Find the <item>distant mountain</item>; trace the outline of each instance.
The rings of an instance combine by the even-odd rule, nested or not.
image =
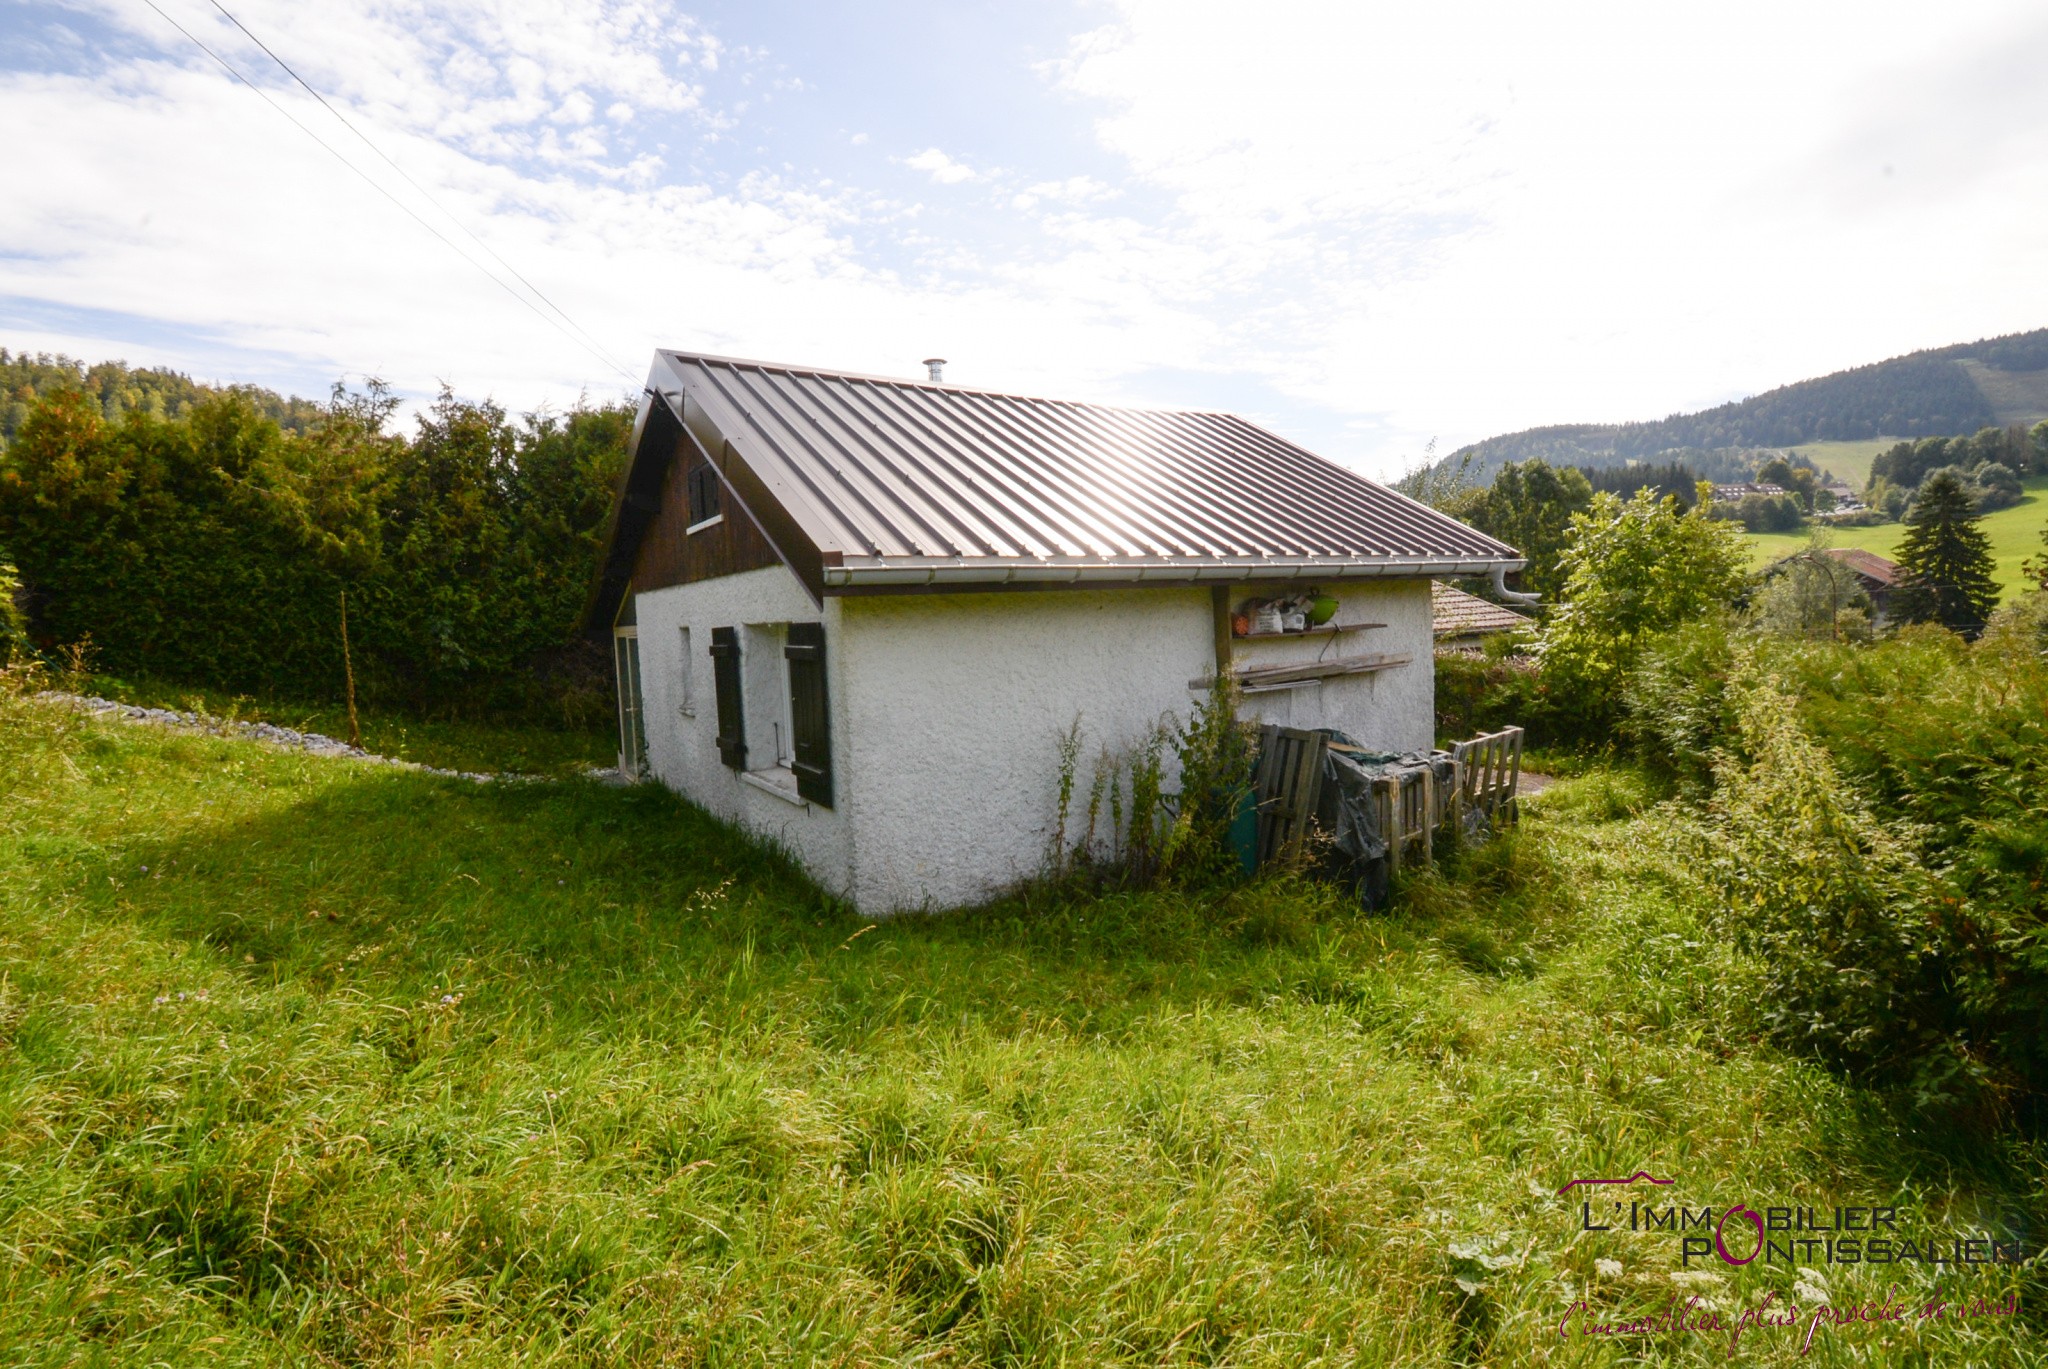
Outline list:
[[[1487,439],[1454,452],[1443,464],[1456,465],[1471,457],[1470,476],[1483,480],[1504,462],[1540,458],[1551,463],[1599,467],[1733,449],[1784,448],[1817,441],[1963,435],[1987,426],[2035,422],[2048,417],[2048,328],[1914,353],[1788,385],[1747,399],[1657,421],[1612,425],[1565,425],[1537,428]]]

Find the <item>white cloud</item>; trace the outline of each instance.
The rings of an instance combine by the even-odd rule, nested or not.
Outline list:
[[[935,146],[904,159],[904,164],[910,168],[928,173],[935,182],[942,184],[956,184],[980,178],[980,174],[970,167],[957,161]]]
[[[1221,0],[1123,0],[1114,23],[1080,37],[1049,78],[1100,112],[1095,133],[1118,167],[1027,178],[931,147],[901,161],[941,185],[983,184],[1001,228],[986,239],[848,180],[855,158],[807,183],[765,156],[729,184],[678,183],[687,152],[634,141],[665,120],[674,136],[729,137],[743,116],[707,91],[706,74],[758,60],[754,49],[728,48],[665,0],[349,0],[318,6],[247,0],[236,9],[440,198],[638,373],[657,344],[914,374],[916,357],[949,354],[962,381],[1141,402],[1159,373],[1193,373],[1274,396],[1260,418],[1383,471],[1434,434],[1448,444],[1534,423],[1652,416],[1907,349],[2048,322],[2048,103],[2027,98],[2048,34],[2021,6],[1966,0],[1946,6],[1741,3],[1702,13],[1600,4],[1442,8],[1324,3],[1262,10],[1255,29]],[[9,195],[0,198],[0,296],[134,316],[185,339],[160,357],[211,374],[206,355],[298,375],[373,372],[420,392],[442,379],[522,405],[629,386],[422,232],[146,12],[110,6],[100,12],[163,50],[89,75],[0,74],[0,127],[38,129],[10,146]],[[281,80],[272,93],[405,198],[406,188]],[[256,52],[195,0],[173,10],[269,85]],[[72,350],[151,359],[81,323]],[[419,212],[479,256],[459,231],[422,202]]]
[[[2032,267],[2048,246],[2048,110],[2018,73],[2039,63],[2013,54],[2026,8],[2012,4],[1795,6],[1738,4],[1697,11],[1612,5],[1439,7],[1312,3],[1263,12],[1257,41],[1246,41],[1239,7],[1189,0],[1125,0],[1118,22],[1079,39],[1058,73],[1070,90],[1107,106],[1098,132],[1143,181],[1174,196],[1176,215],[1103,252],[1127,257],[1169,246],[1185,256],[1152,284],[1162,299],[1229,316],[1232,364],[1254,368],[1303,401],[1385,418],[1416,447],[1432,432],[1461,440],[1539,422],[1647,417],[1920,346],[2048,322],[2048,276]],[[1925,164],[1976,167],[1969,182],[1821,203],[1815,183],[1874,183],[1872,140],[1917,146]]]

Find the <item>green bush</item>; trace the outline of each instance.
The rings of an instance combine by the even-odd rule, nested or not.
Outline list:
[[[1727,684],[1733,661],[1735,638],[1729,616],[1713,614],[1648,638],[1622,690],[1625,712],[1621,730],[1650,768],[1677,781],[1682,791],[1696,795],[1710,787],[1717,758],[1730,745],[1736,730]]]
[[[4,666],[29,651],[29,643],[26,616],[20,605],[20,582],[17,570],[6,558],[4,554],[0,554],[0,666]]]
[[[1551,728],[1559,735],[1604,741],[1620,718],[1623,686],[1645,643],[1658,634],[1726,607],[1742,583],[1745,554],[1740,536],[1731,524],[1710,517],[1710,501],[1702,498],[1689,513],[1674,500],[1641,492],[1625,503],[1608,494],[1595,495],[1590,512],[1573,516],[1570,541],[1564,554],[1565,600],[1551,615],[1539,635],[1540,694],[1551,710]]]
[[[1720,903],[1722,922],[1740,948],[1758,958],[1765,970],[1764,1018],[1784,1042],[1865,1078],[1912,1086],[1926,1099],[1950,1099],[1982,1082],[1985,1067],[1968,1031],[1966,1005],[1948,990],[1956,894],[1920,860],[1913,829],[1881,819],[1802,726],[1780,683],[1746,662],[1730,684],[1730,700],[1744,757],[1724,753],[1716,767],[1717,788],[1705,824],[1703,876]]]
[[[1684,654],[1677,644],[1648,651],[1630,694],[1640,734],[1661,740],[1674,769],[1715,754],[1714,886],[1727,896],[1731,918],[1751,924],[1750,944],[1769,960],[1807,1026],[1791,1034],[1846,1067],[1910,1085],[1928,1097],[1997,1099],[2037,1117],[2048,1100],[2048,803],[2048,597],[2033,596],[2000,613],[1974,646],[1938,628],[1918,626],[1871,645],[1761,638],[1729,651],[1719,720],[1711,708],[1714,653]],[[1910,966],[1898,959],[1898,938],[1910,935],[1919,947]],[[1855,991],[1860,1018],[1828,995]]]
[[[384,432],[395,402],[375,384],[366,395],[338,393],[306,433],[287,433],[244,392],[206,392],[172,418],[141,408],[109,422],[103,403],[77,389],[57,389],[37,399],[0,460],[0,530],[31,593],[33,632],[47,644],[92,641],[99,664],[111,673],[307,699],[335,698],[343,686],[340,602],[346,589],[355,670],[364,699],[440,714],[545,714],[585,724],[605,710],[602,655],[580,643],[575,631],[633,415],[621,406],[511,423],[501,409],[441,395],[410,440]]]

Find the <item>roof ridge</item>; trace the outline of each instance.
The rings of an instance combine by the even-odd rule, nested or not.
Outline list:
[[[1109,404],[1042,395],[902,377],[662,347],[657,353],[687,360],[797,375],[806,375],[890,385],[908,389],[1016,400],[1072,408],[1117,412],[1207,415],[1242,418],[1231,410],[1206,408]]]

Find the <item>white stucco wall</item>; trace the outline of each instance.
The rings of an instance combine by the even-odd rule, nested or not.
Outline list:
[[[1368,748],[1397,753],[1433,746],[1435,730],[1432,608],[1427,579],[1326,583],[1320,588],[1340,600],[1336,623],[1384,623],[1386,627],[1365,631],[1299,638],[1238,640],[1233,643],[1233,662],[1239,668],[1303,663],[1364,655],[1404,655],[1408,664],[1369,674],[1337,677],[1303,688],[1248,695],[1243,716],[1294,728],[1336,728]],[[1255,586],[1231,591],[1233,609],[1248,599],[1283,597],[1298,592],[1288,586]]]
[[[1061,738],[1078,717],[1084,740],[1075,806],[1078,817],[1099,755],[1135,744],[1169,711],[1185,717],[1192,698],[1186,682],[1207,672],[1213,654],[1207,589],[1164,588],[1155,590],[1053,591],[862,598],[842,601],[842,619],[849,686],[849,764],[858,777],[856,899],[863,908],[892,911],[970,903],[1042,868],[1057,822],[1058,750]]]
[[[874,915],[970,904],[1042,869],[1057,821],[1058,742],[1078,717],[1084,741],[1069,838],[1078,837],[1090,782],[1102,751],[1123,752],[1169,714],[1183,719],[1200,697],[1188,685],[1213,671],[1211,599],[1207,586],[829,598],[821,611],[783,568],[770,568],[640,595],[636,602],[649,762],[653,775],[713,811],[781,842],[824,884]],[[794,805],[744,782],[719,760],[709,642],[712,627],[824,621],[833,735],[835,806]],[[1433,736],[1433,665],[1428,582],[1391,580],[1337,589],[1340,622],[1383,622],[1384,628],[1327,638],[1235,643],[1239,665],[1277,664],[1373,652],[1409,655],[1405,667],[1247,699],[1246,716],[1295,727],[1337,727],[1367,746],[1395,752],[1429,746]],[[750,763],[765,763],[772,742],[755,724],[763,674],[782,669],[763,639],[742,634],[757,650],[747,663]],[[693,717],[681,712],[679,628],[691,629]],[[1287,587],[1235,587],[1232,601],[1287,592]]]

